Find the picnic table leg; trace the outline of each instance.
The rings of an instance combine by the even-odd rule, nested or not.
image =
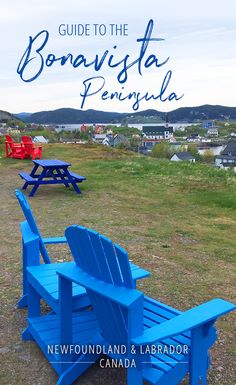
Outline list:
[[[68,180],[69,183],[72,184],[73,187],[75,191],[79,194],[81,194],[81,192],[76,183],[76,182],[70,174],[68,169],[63,170],[65,171],[65,175],[67,176]]]
[[[29,183],[27,182],[25,182],[22,188],[24,191],[26,189]]]
[[[29,195],[29,197],[33,197],[37,190],[40,184],[40,181],[45,177],[47,173],[47,169],[45,168],[40,175],[36,181],[36,182]]]
[[[75,181],[72,181],[70,182],[74,188],[75,191],[79,194],[81,194],[81,192],[77,185]]]
[[[69,186],[69,184],[67,180],[67,173],[66,175],[65,170],[59,170],[58,168],[57,173],[57,175],[62,179],[60,180],[64,181],[64,185],[68,188]]]
[[[29,195],[29,197],[33,197],[37,190],[39,186],[39,183],[38,183],[36,184],[35,184],[31,191]]]
[[[39,167],[39,165],[35,164],[30,174],[31,177],[35,177],[36,172]]]

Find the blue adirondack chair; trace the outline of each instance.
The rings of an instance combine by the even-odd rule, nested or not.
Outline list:
[[[33,285],[40,295],[56,313],[58,312],[59,306],[59,296],[57,271],[61,268],[67,265],[74,264],[74,262],[52,263],[45,245],[52,244],[67,243],[66,237],[56,237],[44,238],[42,237],[36,222],[27,199],[21,191],[16,190],[16,196],[24,214],[26,221],[21,223],[22,243],[23,269],[23,292],[22,296],[18,302],[18,307],[21,308],[27,306],[28,296],[28,286],[29,282]],[[73,286],[73,309],[79,309],[83,308],[91,304],[85,289],[75,283]],[[130,263],[132,272],[132,278],[135,284],[136,280],[150,276],[148,272],[134,264]],[[43,260],[46,264],[40,264],[40,253]]]
[[[60,279],[60,299],[61,303],[60,316],[60,339],[68,344],[73,343],[75,330],[72,321],[73,317],[71,299],[72,282],[85,287],[91,302],[102,336],[109,347],[126,346],[126,353],[122,355],[115,355],[113,351],[108,354],[111,358],[121,360],[124,364],[128,359],[127,385],[141,385],[144,380],[157,385],[177,385],[189,371],[191,385],[206,385],[209,365],[209,349],[213,344],[217,337],[214,325],[217,318],[235,309],[235,305],[222,299],[214,299],[182,313],[152,299],[145,296],[134,288],[127,253],[108,239],[91,230],[77,226],[72,226],[66,229],[66,236],[76,265],[66,267],[58,272]],[[65,385],[71,384],[79,373],[75,365],[61,375],[59,383]],[[180,354],[166,352],[166,348],[177,345],[189,347]],[[44,343],[44,336],[38,331],[35,338],[39,345]],[[31,328],[34,332],[37,327],[37,322],[31,321]],[[61,355],[60,360],[70,360],[70,357]],[[151,353],[153,346],[158,347],[157,352]]]

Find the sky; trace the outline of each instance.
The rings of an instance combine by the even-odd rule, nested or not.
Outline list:
[[[167,1],[153,0],[138,1],[120,0],[116,2],[105,0],[21,0],[1,1],[0,28],[1,57],[0,64],[0,109],[14,113],[43,111],[66,107],[122,112],[140,111],[151,108],[161,111],[169,111],[181,107],[208,104],[218,104],[228,106],[236,106],[235,90],[236,86],[236,0],[215,1],[211,0],[171,0]],[[69,55],[66,62],[60,59]]]

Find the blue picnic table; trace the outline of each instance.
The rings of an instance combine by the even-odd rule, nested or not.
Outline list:
[[[77,185],[79,183],[86,179],[85,177],[74,173],[68,170],[70,163],[61,160],[55,159],[46,159],[42,160],[33,160],[34,165],[32,170],[29,174],[25,172],[20,172],[19,176],[26,181],[22,187],[24,191],[29,185],[33,186],[33,187],[29,195],[31,198],[35,194],[37,190],[40,185],[57,184],[64,184],[67,188],[71,184],[76,192],[76,193],[80,194],[81,192]],[[41,166],[41,172],[38,170]]]

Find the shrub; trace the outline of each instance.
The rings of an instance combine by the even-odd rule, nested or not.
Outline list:
[[[153,157],[160,158],[165,158],[170,159],[170,157],[174,154],[174,150],[173,146],[172,146],[167,142],[161,142],[157,144],[153,147],[153,148],[151,152],[151,156]]]

